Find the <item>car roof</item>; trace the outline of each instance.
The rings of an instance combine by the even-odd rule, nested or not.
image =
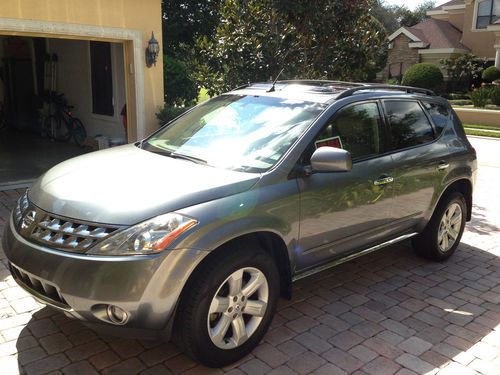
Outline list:
[[[407,94],[427,96],[437,96],[434,92],[430,90],[413,87],[393,85],[387,85],[324,80],[289,80],[285,81],[277,81],[274,85],[274,90],[272,90],[273,83],[269,82],[252,83],[236,88],[227,94],[267,96],[309,101],[321,103],[330,103],[353,95],[357,93],[362,94],[368,94],[371,92],[377,95],[389,96]]]

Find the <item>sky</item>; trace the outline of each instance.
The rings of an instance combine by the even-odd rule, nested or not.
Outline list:
[[[395,5],[406,5],[409,9],[414,9],[421,3],[425,1],[417,0],[386,0],[384,1],[388,4]],[[436,2],[436,6],[443,4],[450,0],[437,0]]]

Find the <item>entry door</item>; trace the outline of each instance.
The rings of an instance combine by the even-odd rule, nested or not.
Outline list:
[[[345,107],[332,118],[316,139],[308,153],[309,158],[315,148],[326,146],[340,147],[350,151],[353,159],[353,168],[350,172],[316,173],[298,180],[301,195],[300,224],[300,235],[298,251],[298,271],[326,262],[353,250],[360,250],[387,235],[386,230],[393,202],[393,189],[388,172],[391,168],[391,155],[385,155],[384,130],[378,102],[364,102]]]

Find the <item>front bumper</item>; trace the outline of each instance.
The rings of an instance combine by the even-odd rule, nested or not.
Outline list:
[[[169,321],[173,316],[179,296],[189,276],[207,253],[199,250],[174,250],[159,254],[143,256],[91,256],[59,251],[28,242],[16,232],[12,218],[5,228],[2,245],[9,262],[13,276],[19,284],[41,302],[62,310],[69,315],[88,323],[101,325],[104,329],[118,326],[107,318],[106,309],[108,305],[118,306],[128,313],[127,323],[120,325],[120,331],[128,330],[132,335],[143,337],[170,337]]]

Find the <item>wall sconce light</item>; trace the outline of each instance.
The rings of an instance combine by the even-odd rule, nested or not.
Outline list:
[[[146,52],[146,64],[148,68],[156,65],[157,60],[160,49],[159,42],[155,39],[154,34],[152,31],[151,38],[148,42],[148,45],[145,52]]]

